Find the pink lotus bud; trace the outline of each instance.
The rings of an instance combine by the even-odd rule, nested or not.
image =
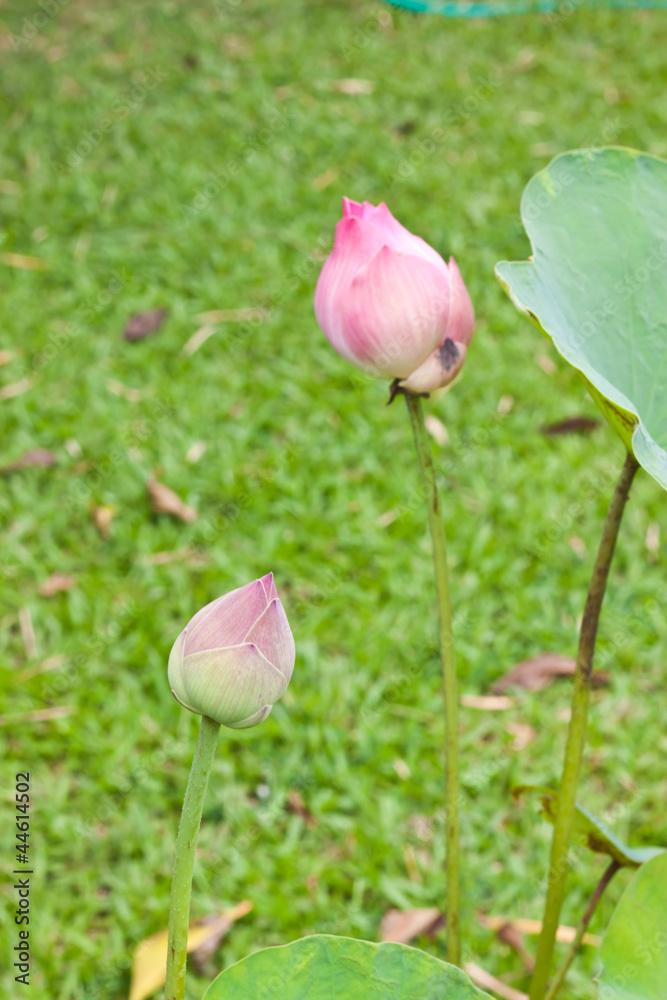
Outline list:
[[[168,678],[174,696],[186,708],[231,728],[248,728],[264,720],[288,687],[295,661],[295,645],[288,621],[276,591],[272,574],[264,577],[222,596],[199,611],[177,638],[169,657]]]
[[[413,393],[429,392],[450,383],[461,369],[474,329],[474,309],[454,259],[447,264],[433,248],[403,227],[392,215],[384,203],[376,207],[366,202],[361,204],[343,198],[343,217],[337,225],[334,247],[320,274],[315,295],[315,312],[317,320],[326,337],[338,353],[357,367],[376,377],[400,379],[400,386]]]

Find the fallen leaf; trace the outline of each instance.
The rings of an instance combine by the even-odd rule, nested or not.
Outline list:
[[[49,263],[45,259],[10,252],[0,253],[0,260],[8,266],[21,269],[42,270],[49,268]]]
[[[187,522],[194,522],[197,518],[197,512],[186,504],[168,487],[151,478],[146,485],[153,511],[157,513],[164,513],[169,514]]]
[[[22,683],[42,673],[61,667],[67,662],[67,658],[62,655],[55,655],[45,659],[40,663],[25,669],[16,674],[16,681]]]
[[[75,586],[75,580],[72,576],[62,573],[56,572],[47,578],[39,587],[38,592],[41,596],[50,597],[58,593],[67,591],[71,589]]]
[[[7,385],[0,389],[0,401],[11,399],[30,390],[37,380],[33,378],[24,378],[18,382]]]
[[[464,694],[460,700],[463,707],[489,711],[499,711],[508,709],[513,707],[515,703],[514,699],[508,697],[495,695],[489,696],[468,695]]]
[[[654,522],[648,525],[647,529],[645,542],[647,550],[651,553],[656,553],[659,551],[660,541],[660,528],[658,523]]]
[[[18,613],[19,625],[24,646],[26,656],[29,660],[36,659],[37,651],[36,639],[30,610],[27,606],[20,609]]]
[[[497,412],[502,415],[506,415],[513,409],[515,399],[510,395],[502,395],[497,406]]]
[[[324,172],[313,180],[312,184],[315,189],[319,191],[323,190],[338,179],[340,175],[339,169],[334,168],[330,168]]]
[[[529,1000],[528,995],[515,989],[492,975],[474,963],[469,962],[464,964],[464,969],[474,984],[482,989],[491,989],[503,1000]]]
[[[59,706],[28,712],[21,712],[8,715],[0,716],[0,726],[9,725],[15,723],[23,725],[35,722],[49,721],[55,719],[63,718],[77,711],[77,706],[72,705],[70,706]]]
[[[300,816],[304,821],[306,826],[311,829],[316,827],[317,823],[312,814],[306,805],[298,790],[293,789],[288,792],[286,806],[287,810],[294,815]]]
[[[12,473],[26,467],[48,467],[56,464],[56,458],[53,453],[45,449],[33,449],[23,454],[20,458],[6,466],[0,468],[0,474],[5,475]]]
[[[101,535],[105,538],[109,537],[111,529],[111,523],[116,511],[116,507],[109,505],[96,506],[92,510],[92,515],[95,526]]]
[[[393,510],[389,510],[381,514],[377,519],[377,524],[382,527],[387,527],[391,524],[397,519],[399,515],[397,511]],[[357,509],[361,509],[360,507]]]
[[[586,554],[587,550],[585,542],[579,536],[572,536],[567,540],[574,553],[582,557]]]
[[[448,444],[450,440],[446,427],[436,416],[432,415],[425,416],[425,425],[427,430],[439,445],[444,446]]]
[[[136,948],[133,956],[129,1000],[145,1000],[159,990],[166,982],[166,966],[168,942],[168,929],[163,929],[139,944]],[[235,921],[252,910],[253,904],[248,901],[244,901],[226,912],[212,915],[190,924],[187,943],[187,953],[194,953],[215,941],[214,950],[221,939]]]
[[[545,425],[541,427],[541,433],[550,436],[554,436],[571,433],[576,433],[581,434],[590,432],[600,425],[600,421],[591,417],[583,416],[574,416],[555,423]]]
[[[411,772],[408,764],[403,759],[398,758],[393,761],[393,767],[396,773],[401,780],[407,780],[411,777]]]
[[[195,317],[200,323],[207,324],[225,322],[234,322],[248,320],[259,319],[264,320],[268,318],[268,312],[264,309],[256,307],[245,308],[214,310],[199,314]]]
[[[523,935],[514,924],[510,923],[505,924],[496,931],[496,935],[499,941],[506,944],[516,952],[525,967],[529,972],[533,971],[535,962],[533,956],[526,950],[523,940]]]
[[[495,917],[484,914],[478,914],[478,919],[481,925],[489,930],[498,931],[502,926],[511,925],[520,933],[531,935],[540,935],[542,928],[542,921],[526,918],[514,918],[502,916]],[[570,943],[574,940],[576,933],[576,928],[564,925],[560,925],[557,930],[556,939],[559,943]],[[583,939],[583,943],[597,947],[601,944],[602,938],[597,935],[586,933]]]
[[[407,944],[415,938],[431,932],[442,924],[443,918],[437,907],[411,909],[407,911],[401,911],[394,909],[390,909],[383,918],[380,927],[379,935],[382,942],[389,942]]]
[[[517,722],[510,722],[506,728],[509,733],[514,736],[514,741],[511,748],[516,751],[521,751],[533,741],[537,736],[536,730],[531,726],[525,723]]]
[[[14,358],[14,354],[8,350],[0,350],[0,367],[10,362]]]
[[[573,658],[552,652],[547,652],[533,657],[521,662],[492,685],[491,690],[496,694],[501,694],[516,686],[530,691],[539,691],[550,685],[556,678],[573,676],[577,665]],[[602,687],[610,680],[607,671],[595,671],[592,676],[592,683]]]
[[[135,389],[126,386],[118,380],[112,379],[107,380],[107,388],[114,394],[131,402],[135,403],[141,401],[143,397],[143,390]]]
[[[216,331],[214,325],[209,324],[203,326],[195,332],[183,346],[180,352],[189,357],[193,355]]]
[[[168,309],[161,308],[132,315],[127,322],[123,332],[124,339],[128,341],[136,341],[144,339],[148,336],[157,332],[168,315]]]
[[[373,81],[363,79],[349,78],[345,78],[334,81],[332,85],[335,90],[341,93],[351,96],[372,94],[374,87]]]
[[[195,464],[203,457],[209,445],[203,441],[198,441],[191,445],[186,454],[186,461],[189,464]]]
[[[536,361],[545,373],[551,375],[557,371],[556,365],[552,359],[546,355],[542,354],[536,357]],[[542,154],[533,154],[536,155],[549,155],[544,153]]]

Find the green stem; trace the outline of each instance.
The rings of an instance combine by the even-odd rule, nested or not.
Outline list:
[[[564,893],[568,862],[568,852],[574,818],[577,788],[584,752],[593,659],[601,606],[623,512],[634,476],[639,466],[634,457],[628,453],[613,494],[607,514],[587,598],[580,632],[570,721],[548,872],[548,885],[542,930],[539,941],[536,963],[531,985],[530,1000],[543,1000],[548,980]]]
[[[446,864],[447,884],[446,917],[448,962],[460,966],[461,960],[459,830],[458,697],[445,531],[440,509],[430,443],[427,436],[419,397],[405,393],[421,469],[433,546],[436,587],[438,602],[440,647],[444,692],[445,716],[446,818]]]
[[[165,1000],[184,1000],[185,978],[191,890],[197,842],[206,790],[219,736],[220,724],[203,715],[185,795],[177,839],[171,891]]]
[[[587,928],[601,898],[608,885],[618,870],[622,867],[616,860],[612,860],[602,876],[590,898],[586,909],[577,929],[576,934],[565,958],[558,970],[545,996],[545,1000],[554,1000],[580,947]]]

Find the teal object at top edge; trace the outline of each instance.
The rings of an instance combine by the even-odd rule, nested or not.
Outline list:
[[[414,12],[438,14],[447,17],[460,17],[477,18],[529,13],[559,13],[563,16],[567,16],[579,9],[587,8],[644,9],[667,9],[667,0],[386,0],[390,5]]]

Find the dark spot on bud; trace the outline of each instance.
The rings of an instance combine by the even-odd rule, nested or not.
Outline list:
[[[454,367],[457,362],[459,357],[459,353],[455,344],[450,338],[446,338],[443,344],[438,351],[438,358],[444,371],[449,371]]]

